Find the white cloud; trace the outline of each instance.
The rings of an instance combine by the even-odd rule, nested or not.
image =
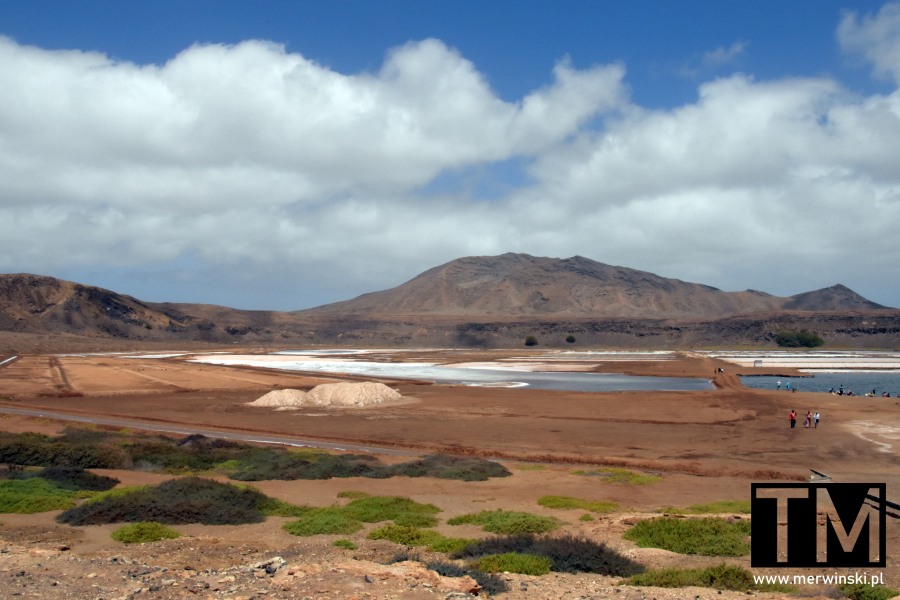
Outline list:
[[[848,13],[842,19],[837,32],[838,39],[845,51],[860,54],[873,65],[876,74],[900,83],[900,3],[887,3],[874,15],[866,15],[861,17],[855,12]]]
[[[0,38],[0,251],[0,270],[53,273],[102,270],[145,272],[159,278],[157,300],[180,300],[166,295],[165,285],[182,290],[195,277],[204,287],[188,299],[260,308],[297,308],[396,285],[427,268],[460,256],[518,251],[551,256],[579,255],[729,289],[753,288],[789,295],[841,281],[878,301],[900,304],[898,268],[900,208],[900,93],[862,98],[851,95],[835,80],[805,77],[762,82],[743,74],[703,82],[696,102],[667,110],[646,110],[629,102],[623,65],[600,65],[579,71],[565,58],[555,66],[549,84],[512,103],[500,98],[473,64],[438,40],[414,42],[390,51],[379,71],[349,75],[338,73],[269,42],[192,46],[162,65],[133,65],[94,53],[45,51]],[[865,54],[881,72],[898,73],[891,54],[900,24],[892,4],[873,17],[845,17],[839,34],[846,47]],[[528,170],[501,197],[478,197],[477,185],[440,193],[427,187],[438,177],[491,175],[491,164]],[[710,56],[727,62],[744,51],[739,43]],[[210,282],[233,277],[234,287]],[[215,289],[222,296],[203,298],[203,291]]]

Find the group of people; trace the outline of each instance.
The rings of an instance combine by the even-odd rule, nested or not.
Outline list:
[[[817,428],[821,417],[819,412],[817,410],[814,414],[808,410],[804,422],[804,427],[808,428],[812,427]],[[797,418],[797,413],[795,409],[792,409],[789,414],[790,424],[791,429],[796,428]]]

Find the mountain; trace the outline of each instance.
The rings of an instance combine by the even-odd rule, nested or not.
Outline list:
[[[109,290],[39,275],[21,274],[0,275],[0,353],[117,350],[199,344],[226,344],[298,346],[319,345],[462,346],[517,347],[526,336],[539,334],[542,344],[567,346],[564,339],[574,335],[583,345],[664,348],[717,345],[772,345],[776,331],[805,328],[818,332],[830,343],[853,347],[900,348],[900,311],[877,305],[841,285],[784,298],[756,291],[725,292],[709,286],[662,277],[643,271],[607,265],[579,256],[566,259],[541,258],[522,254],[506,254],[499,256],[461,258],[429,270],[394,288],[307,310],[288,312],[239,310],[215,305],[147,302]]]
[[[407,317],[415,315],[434,315],[476,317],[532,317],[678,319],[715,319],[737,315],[786,310],[819,311],[854,311],[886,308],[862,297],[841,285],[786,298],[755,291],[725,292],[709,286],[662,277],[648,272],[600,263],[580,256],[564,259],[545,258],[510,253],[505,255],[460,258],[429,270],[398,287],[383,291],[365,294],[354,299],[322,306],[305,312],[318,315],[361,315],[385,317]]]

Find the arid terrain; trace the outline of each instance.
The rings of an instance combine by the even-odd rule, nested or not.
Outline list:
[[[402,393],[404,401],[360,408],[303,408],[289,413],[245,406],[266,392],[281,388],[307,389],[335,379],[244,367],[226,367],[185,362],[184,357],[145,358],[110,355],[24,355],[0,367],[0,421],[2,430],[56,432],[64,425],[57,412],[118,430],[165,429],[286,438],[368,451],[388,462],[412,455],[439,453],[485,457],[503,462],[513,476],[474,483],[429,478],[347,479],[260,482],[257,487],[265,493],[296,504],[329,506],[343,490],[405,496],[441,507],[441,522],[459,514],[497,508],[555,516],[567,522],[564,530],[604,542],[647,566],[698,566],[722,561],[637,547],[620,536],[628,525],[662,508],[719,500],[747,500],[753,481],[803,481],[813,468],[839,481],[887,482],[889,499],[896,501],[900,482],[900,462],[889,434],[865,431],[863,420],[900,429],[900,399],[855,397],[747,389],[741,385],[734,365],[686,353],[673,360],[597,363],[595,371],[712,378],[717,389],[705,392],[625,392],[591,393],[444,385],[394,380],[384,381]],[[419,598],[450,597],[459,579],[443,580],[415,565],[381,565],[398,547],[357,534],[359,549],[351,552],[330,546],[335,537],[295,538],[280,529],[285,519],[271,517],[263,524],[237,527],[179,526],[186,538],[128,547],[109,538],[113,526],[73,527],[55,524],[54,513],[0,516],[0,577],[19,597],[122,597]],[[745,596],[702,589],[674,590],[616,587],[616,578],[551,574],[543,577],[508,575],[511,597],[548,598],[701,598]],[[621,510],[589,522],[579,521],[580,511],[550,510],[536,503],[545,494],[618,502]],[[574,473],[606,465],[662,476],[650,485],[618,484]],[[446,350],[428,353],[429,362],[464,362],[527,355],[524,351],[483,352]],[[897,520],[889,517],[887,584],[900,585],[900,569],[890,553],[900,542]],[[788,428],[789,409],[821,411],[824,420],[818,429]],[[165,475],[126,471],[113,473],[125,485],[160,481]],[[253,566],[277,556],[288,562],[273,575]],[[477,528],[441,526],[442,534],[478,537]],[[421,360],[419,353],[399,354],[393,360]],[[808,588],[808,594],[829,594],[827,589]],[[38,410],[44,417],[10,413]],[[749,557],[728,560],[749,567]]]

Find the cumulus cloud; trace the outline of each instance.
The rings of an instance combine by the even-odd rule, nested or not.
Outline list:
[[[848,13],[842,19],[837,32],[838,39],[845,51],[862,55],[867,61],[871,62],[876,73],[880,76],[889,78],[896,82],[900,81],[900,3],[888,3],[883,6],[876,15],[861,15],[855,12]]]
[[[900,304],[896,262],[900,240],[893,228],[900,220],[900,93],[860,98],[826,77],[762,81],[737,73],[701,83],[696,102],[665,110],[648,110],[630,102],[623,64],[577,69],[564,57],[548,75],[548,84],[514,101],[502,100],[476,65],[439,40],[427,39],[391,49],[377,71],[344,75],[267,41],[191,46],[162,65],[138,65],[87,52],[42,50],[0,37],[0,236],[0,271],[138,274],[123,291],[152,300],[208,301],[253,308],[302,308],[400,284],[424,269],[460,256],[514,251],[551,256],[577,255],[731,289],[754,288],[787,295],[841,282],[881,302]],[[897,76],[898,5],[889,5],[873,16],[846,15],[837,34],[846,50],[863,54],[879,72]],[[476,186],[433,186],[440,179],[491,177],[505,169],[515,171],[500,195],[480,196]],[[740,55],[745,46],[740,43],[709,56],[721,65]]]

